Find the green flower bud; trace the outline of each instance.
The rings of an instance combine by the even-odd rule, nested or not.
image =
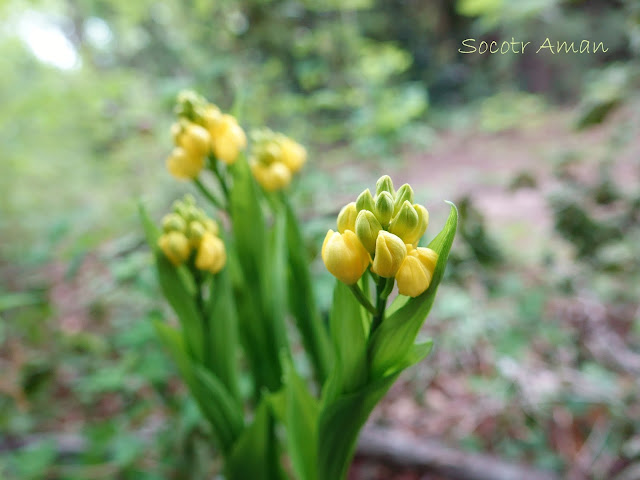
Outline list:
[[[405,201],[402,205],[398,212],[391,221],[389,227],[389,231],[404,240],[409,237],[415,230],[418,225],[419,219],[418,214],[409,201]]]
[[[368,210],[373,212],[375,209],[375,205],[374,200],[369,189],[364,190],[359,196],[356,201],[356,208],[358,212],[364,210]]]
[[[404,183],[396,193],[394,208],[394,217],[398,212],[402,207],[406,200],[411,204],[413,204],[413,197],[414,193],[410,185]]]
[[[375,210],[375,214],[380,223],[384,227],[388,227],[390,221],[393,216],[394,206],[394,201],[391,193],[387,191],[383,191],[376,196]]]
[[[391,233],[381,230],[378,235],[375,246],[375,254],[371,270],[382,277],[389,278],[394,277],[407,256],[407,251],[406,246],[402,239]]]
[[[199,221],[191,221],[188,226],[187,236],[191,244],[191,245],[195,247],[199,245],[201,240],[206,232],[205,226]]]
[[[358,214],[355,202],[351,202],[342,208],[338,216],[337,221],[337,226],[339,233],[344,233],[347,229],[355,232],[356,218]]]
[[[207,104],[206,100],[196,92],[191,90],[182,90],[177,97],[175,108],[175,112],[178,116],[187,118],[192,121],[200,121],[204,108]]]
[[[358,214],[355,227],[358,238],[369,253],[373,253],[376,247],[376,241],[378,234],[382,229],[382,227],[374,214],[370,211],[366,210],[361,210]]]
[[[184,219],[188,222],[200,221],[207,217],[202,210],[194,205],[186,205],[183,211],[184,215]]]
[[[417,204],[412,205],[418,215],[418,223],[415,229],[405,237],[405,242],[416,246],[424,234],[428,226],[429,218],[429,214],[427,210],[424,206]]]
[[[162,221],[162,228],[165,233],[172,231],[185,232],[186,224],[183,218],[179,215],[175,213],[172,213],[165,215]]]
[[[376,183],[376,195],[380,196],[381,192],[389,192],[392,197],[395,195],[395,192],[391,178],[387,175],[383,175],[385,176],[380,177]]]

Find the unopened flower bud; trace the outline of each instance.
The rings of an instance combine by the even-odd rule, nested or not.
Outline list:
[[[391,178],[387,175],[383,175],[385,176],[380,177],[376,183],[376,195],[380,195],[383,192],[389,192],[393,199],[395,192]]]
[[[356,219],[358,214],[355,202],[351,202],[342,208],[338,216],[337,221],[337,227],[339,232],[343,233],[347,230],[356,231]]]
[[[274,191],[279,190],[287,186],[291,181],[291,174],[288,168],[280,162],[275,162],[267,166],[259,162],[252,162],[251,169],[254,176],[260,185],[267,191]]]
[[[431,249],[422,247],[412,250],[408,253],[407,257],[396,274],[396,278],[399,294],[406,295],[412,297],[416,297],[422,294],[430,285],[438,258],[438,254]]]
[[[207,218],[202,221],[206,231],[213,234],[217,236],[219,233],[219,227],[216,221],[212,219],[208,218]]]
[[[375,204],[373,198],[369,189],[364,190],[358,197],[356,201],[356,208],[358,212],[364,210],[368,210],[373,212],[375,208]]]
[[[209,271],[214,274],[219,272],[222,269],[226,262],[226,250],[224,244],[221,239],[208,232],[203,235],[199,245],[195,261],[196,268],[203,270]]]
[[[202,117],[202,122],[204,127],[210,134],[213,137],[212,131],[221,119],[223,114],[217,106],[209,104],[204,110]]]
[[[190,242],[191,246],[196,247],[199,245],[202,239],[206,232],[205,227],[202,222],[198,221],[191,221],[188,226],[187,236]]]
[[[407,201],[405,201],[401,208],[391,221],[389,227],[389,231],[400,237],[405,241],[415,231],[419,221],[418,214],[413,206]]]
[[[189,153],[184,149],[180,147],[175,147],[167,159],[166,164],[167,168],[171,175],[180,180],[188,180],[196,178],[204,166],[204,156],[195,156]]]
[[[425,268],[416,257],[408,255],[395,276],[398,288],[400,294],[412,297],[416,297],[423,293],[428,287],[430,281]]]
[[[183,217],[187,223],[195,222],[199,222],[205,218],[207,218],[203,210],[194,205],[186,204],[183,210]]]
[[[355,227],[355,231],[359,239],[369,253],[373,253],[376,247],[376,240],[378,237],[378,233],[383,229],[373,212],[366,210],[362,210],[357,215]]]
[[[298,143],[286,137],[280,141],[281,153],[281,160],[289,169],[291,173],[295,173],[300,170],[306,161],[307,155],[306,149]]]
[[[427,210],[424,206],[418,204],[414,204],[413,206],[418,216],[418,222],[414,230],[406,235],[404,239],[406,243],[416,246],[424,234],[428,226],[429,218],[429,214]]]
[[[390,278],[394,276],[407,256],[407,250],[403,240],[393,234],[383,230],[378,233],[375,248],[375,255],[373,260],[372,271],[382,277]]]
[[[394,207],[394,217],[402,207],[405,201],[407,201],[411,204],[413,204],[413,198],[414,194],[412,189],[410,185],[405,184],[400,187],[396,193]]]
[[[392,195],[387,191],[383,191],[376,196],[375,210],[375,214],[381,225],[386,228],[389,224],[393,215],[394,207],[394,201]]]
[[[175,137],[176,145],[183,148],[188,154],[194,157],[202,157],[209,153],[211,140],[209,132],[203,127],[194,123],[188,122],[184,122],[182,125],[182,130]]]
[[[323,243],[322,252],[322,258],[327,269],[338,279],[348,285],[354,284],[358,281],[365,271],[370,262],[370,256],[354,232],[350,230],[346,230],[343,234],[329,230]]]
[[[164,216],[162,222],[162,226],[165,233],[172,231],[184,232],[186,228],[186,223],[183,218],[179,215],[175,213],[171,213]]]
[[[178,93],[175,109],[176,115],[187,118],[192,121],[198,121],[207,103],[204,98],[193,90],[184,90]]]
[[[189,241],[183,233],[175,231],[171,231],[160,236],[158,240],[158,245],[168,259],[176,266],[180,265],[189,257],[190,251]]]
[[[245,149],[247,142],[246,136],[243,130],[238,124],[236,118],[230,115],[225,114],[218,117],[211,115],[210,121],[206,124],[210,135],[212,148],[214,155],[220,160],[228,165],[233,164],[236,160],[240,151]]]

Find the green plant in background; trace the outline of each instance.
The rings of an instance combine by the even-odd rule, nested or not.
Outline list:
[[[375,198],[368,189],[341,210],[337,220],[338,232],[328,231],[321,253],[328,270],[337,278],[328,326],[324,323],[316,307],[300,229],[285,189],[306,160],[306,149],[284,135],[265,130],[254,133],[249,159],[240,153],[246,146],[245,136],[235,120],[190,91],[179,95],[177,109],[178,121],[172,130],[176,147],[166,164],[176,178],[189,179],[218,212],[220,223],[207,216],[189,195],[176,203],[158,230],[143,208],[141,214],[163,293],[181,322],[175,327],[163,322],[154,323],[162,340],[173,356],[187,386],[210,425],[213,440],[224,460],[224,472],[228,479],[272,479],[287,478],[280,461],[282,452],[287,454],[297,479],[345,479],[360,430],[370,413],[402,371],[426,357],[433,342],[415,343],[418,332],[431,308],[445,268],[457,225],[457,211],[453,205],[445,227],[426,248],[418,245],[428,226],[428,211],[414,202],[412,188],[405,184],[396,192],[389,176],[378,179]],[[292,316],[313,369],[313,378],[305,378],[296,368],[285,320]],[[243,389],[239,379],[240,365],[246,364],[251,380],[251,389]],[[285,426],[286,438],[277,437],[275,428],[278,423]],[[391,303],[388,299],[396,282],[399,294]],[[218,225],[231,225],[227,232]]]

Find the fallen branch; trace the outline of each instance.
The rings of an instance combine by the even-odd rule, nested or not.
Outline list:
[[[448,447],[436,441],[420,439],[414,436],[394,430],[369,427],[362,432],[356,453],[362,457],[372,457],[395,466],[410,468],[441,474],[456,480],[555,480],[559,478],[556,474],[549,472],[536,470],[529,467],[506,462],[495,457],[487,455],[464,452]]]

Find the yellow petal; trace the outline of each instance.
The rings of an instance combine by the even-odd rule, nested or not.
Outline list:
[[[182,148],[176,146],[166,161],[167,168],[171,175],[180,180],[188,180],[196,178],[204,166],[204,156],[194,156],[190,154]]]
[[[423,293],[428,288],[430,281],[430,276],[418,258],[409,254],[405,259],[395,276],[399,293],[405,295],[412,297],[416,297]]]
[[[322,257],[326,267],[334,276],[346,284],[351,285],[357,282],[365,271],[370,262],[370,256],[353,231],[348,230],[343,234],[329,230],[323,243],[322,252]]]
[[[160,236],[158,240],[158,245],[165,255],[173,264],[177,266],[184,262],[189,257],[190,251],[189,241],[183,233],[175,231],[171,231]]]
[[[382,277],[390,278],[395,276],[407,255],[407,249],[405,243],[397,236],[387,231],[381,230],[377,237],[375,247],[375,254],[372,267],[372,271]]]

